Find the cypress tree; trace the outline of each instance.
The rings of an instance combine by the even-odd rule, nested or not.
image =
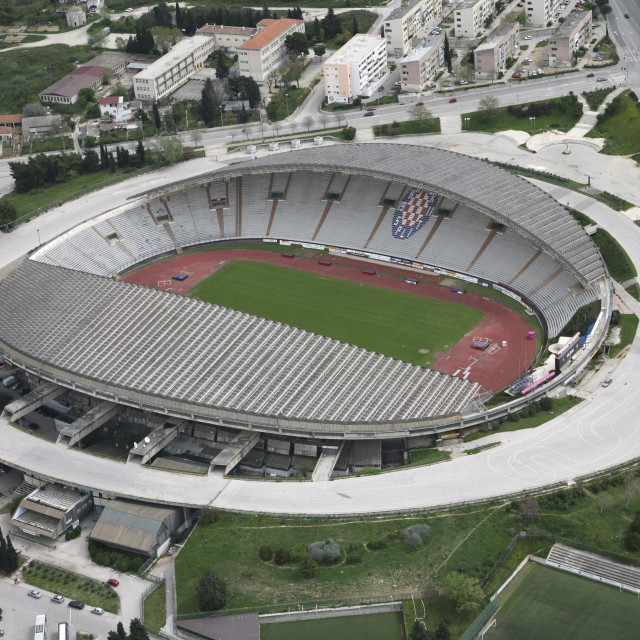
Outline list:
[[[157,102],[154,101],[152,110],[154,123],[156,130],[159,130],[161,126],[161,120],[158,108]]]
[[[452,69],[451,53],[450,49],[449,40],[445,32],[444,51],[444,57],[447,64],[447,68],[449,73],[451,73]]]
[[[18,569],[18,554],[13,546],[10,535],[7,535],[6,541],[7,565],[7,573],[12,573]]]
[[[0,569],[4,574],[9,573],[9,565],[7,547],[6,541],[0,529]]]
[[[176,26],[182,30],[183,22],[181,9],[178,2],[179,1],[176,1],[175,8],[175,12]]]
[[[359,29],[357,19],[355,14],[354,13],[352,24],[352,31],[353,35],[357,35],[355,34],[359,33]]]

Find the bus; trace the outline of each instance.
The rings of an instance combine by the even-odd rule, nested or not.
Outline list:
[[[58,625],[58,640],[69,640],[69,626],[67,622],[60,622]]]
[[[36,617],[35,627],[35,631],[34,640],[46,640],[46,628],[47,626],[46,615],[40,615]]]

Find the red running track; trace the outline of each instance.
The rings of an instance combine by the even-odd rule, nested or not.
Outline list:
[[[437,361],[429,367],[437,371],[479,382],[486,391],[498,391],[523,375],[535,357],[536,341],[526,339],[530,326],[518,312],[495,301],[476,294],[468,293],[463,295],[454,293],[448,288],[438,285],[440,278],[368,262],[359,262],[351,257],[329,256],[333,264],[329,267],[320,265],[315,260],[298,257],[292,259],[271,251],[223,249],[177,256],[143,267],[123,278],[125,281],[185,295],[197,284],[229,262],[236,260],[255,261],[337,278],[459,304],[481,311],[486,317],[446,352],[431,354]],[[471,342],[474,337],[488,338],[491,345],[485,352],[472,349]],[[172,276],[181,272],[189,275],[188,279],[181,282],[172,280]],[[420,286],[405,283],[404,276],[420,281]],[[363,274],[362,269],[374,269],[378,272],[374,276]],[[507,348],[501,347],[502,341],[507,341]]]

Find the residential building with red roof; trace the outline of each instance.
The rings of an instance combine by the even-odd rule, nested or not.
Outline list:
[[[20,127],[22,126],[22,114],[4,114],[0,116],[0,126],[5,126],[13,128]]]
[[[297,19],[284,18],[280,19],[263,19],[257,25],[258,33],[238,47],[238,55],[240,74],[246,76],[250,76],[258,82],[264,82],[268,75],[287,58],[285,43],[286,37],[297,32],[304,33],[304,21]]]
[[[106,67],[96,66],[80,66],[70,73],[40,93],[39,97],[42,102],[53,102],[65,104],[73,104],[77,102],[79,93],[82,89],[96,89],[102,85],[104,76],[107,71]]]
[[[132,117],[132,110],[130,104],[124,102],[123,96],[108,96],[99,99],[98,101],[101,117],[116,122],[122,122],[130,120]]]

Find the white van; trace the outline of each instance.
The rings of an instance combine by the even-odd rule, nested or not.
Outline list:
[[[6,378],[2,381],[3,385],[8,388],[12,386],[18,382],[17,378],[13,375]]]

